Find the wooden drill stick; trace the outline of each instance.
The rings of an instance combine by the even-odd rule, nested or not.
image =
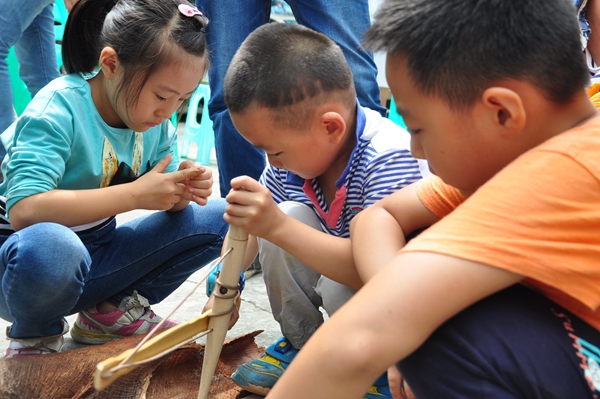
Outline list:
[[[204,364],[213,364],[210,374],[203,369],[201,382],[207,380],[207,388],[200,388],[207,390],[213,377],[226,334],[234,299],[237,293],[238,284],[247,242],[247,233],[237,227],[231,227],[227,243],[228,247],[221,258],[223,263],[219,280],[220,284],[215,289],[224,289],[225,294],[215,298],[213,309],[207,311],[199,317],[171,328],[148,340],[140,342],[137,348],[126,351],[119,355],[99,363],[94,376],[94,385],[97,390],[103,390],[119,377],[127,373],[140,364],[162,356],[176,348],[187,343],[202,332],[209,332],[211,328],[217,327],[222,337],[214,343],[211,340],[210,351],[208,342],[206,347]],[[222,319],[221,323],[209,325],[213,314],[215,319]],[[191,296],[192,290],[184,300]],[[210,361],[206,362],[208,356]],[[147,338],[150,338],[151,332]]]
[[[248,233],[236,226],[230,226],[226,250],[232,249],[230,255],[224,259],[221,270],[213,291],[215,296],[208,328],[213,330],[207,337],[199,390],[198,399],[206,399],[224,342],[230,322],[231,311],[235,308],[234,301],[238,291],[238,285],[248,239]]]

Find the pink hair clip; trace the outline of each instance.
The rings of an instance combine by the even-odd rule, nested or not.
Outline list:
[[[182,15],[189,17],[193,17],[197,15],[199,16],[203,16],[203,13],[198,10],[197,8],[189,6],[190,5],[184,4],[179,4],[178,8]]]

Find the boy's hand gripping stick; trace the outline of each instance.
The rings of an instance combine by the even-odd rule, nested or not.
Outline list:
[[[170,349],[182,346],[188,343],[201,332],[208,331],[204,357],[198,399],[206,399],[224,342],[230,320],[230,315],[235,307],[234,301],[238,293],[238,284],[248,238],[248,234],[240,228],[231,225],[221,271],[215,285],[215,297],[212,309],[192,320],[173,327],[133,349],[124,352],[118,356],[106,360],[98,364],[96,370],[94,378],[94,385],[97,390],[104,389],[120,376],[127,373],[136,365],[151,361],[162,356]]]

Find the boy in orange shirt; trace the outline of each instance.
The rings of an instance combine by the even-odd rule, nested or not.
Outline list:
[[[356,216],[351,234],[355,262],[366,285],[310,338],[267,398],[359,398],[371,381],[390,365],[396,364],[417,398],[597,398],[600,394],[600,160],[600,119],[585,91],[590,76],[580,51],[579,31],[571,0],[530,0],[508,1],[388,0],[381,8],[366,40],[371,49],[388,51],[387,77],[398,108],[412,134],[412,154],[427,159],[435,176],[401,190]],[[427,230],[404,246],[407,234],[429,225]]]

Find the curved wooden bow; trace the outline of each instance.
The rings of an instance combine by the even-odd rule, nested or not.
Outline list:
[[[94,378],[94,386],[98,391],[107,387],[115,380],[130,371],[135,366],[155,359],[165,354],[165,351],[185,345],[203,332],[208,332],[202,371],[198,399],[206,399],[224,342],[229,325],[231,312],[235,307],[234,302],[238,292],[238,284],[248,238],[248,234],[240,228],[231,225],[229,232],[225,254],[230,254],[224,257],[221,271],[215,285],[214,291],[215,295],[213,308],[197,318],[171,328],[144,343],[136,349],[130,349],[117,356],[98,363]]]

